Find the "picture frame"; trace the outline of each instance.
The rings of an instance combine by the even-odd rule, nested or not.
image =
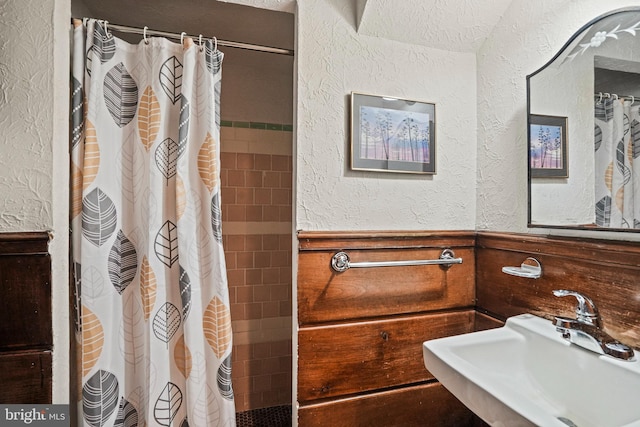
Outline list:
[[[351,97],[351,170],[423,174],[436,174],[435,104],[392,97],[385,97],[352,92]]]
[[[568,178],[567,135],[567,117],[529,114],[529,164],[532,178]]]

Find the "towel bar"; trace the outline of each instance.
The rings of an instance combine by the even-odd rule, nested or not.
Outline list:
[[[453,264],[462,264],[462,258],[456,258],[454,252],[450,249],[444,249],[438,259],[424,260],[381,261],[363,262],[352,263],[347,253],[343,251],[338,252],[333,255],[331,262],[332,268],[337,272],[343,272],[351,268],[387,267],[400,266],[436,265],[440,265],[447,269]]]

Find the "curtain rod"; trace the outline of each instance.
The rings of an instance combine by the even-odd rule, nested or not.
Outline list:
[[[216,39],[218,46],[222,46],[269,53],[294,56],[294,51],[287,49],[266,46],[254,44],[239,42]],[[107,28],[120,32],[142,35],[144,34],[144,29],[130,26],[115,24],[107,21]],[[183,36],[182,34],[153,30],[147,28],[146,33],[148,35],[153,35],[180,40]],[[191,37],[194,41],[199,39],[200,35],[190,35],[184,34],[184,37]],[[104,20],[100,20],[98,21],[105,22]],[[83,20],[78,18],[71,18],[76,19]],[[214,37],[206,37],[212,39]]]
[[[613,98],[614,96],[620,98],[628,98],[632,99],[639,98],[640,101],[640,97],[635,96],[631,95],[620,95],[612,93],[600,92],[596,92],[593,97],[605,99]]]

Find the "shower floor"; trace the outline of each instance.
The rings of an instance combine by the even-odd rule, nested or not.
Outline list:
[[[236,419],[237,427],[292,427],[292,411],[290,405],[285,405],[283,406],[279,406],[257,409],[236,413]]]

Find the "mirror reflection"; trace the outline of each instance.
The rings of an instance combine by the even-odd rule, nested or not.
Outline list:
[[[529,225],[533,227],[553,227],[586,229],[640,231],[640,7],[611,12],[592,21],[579,30],[550,62],[527,78],[528,88],[529,134]]]

